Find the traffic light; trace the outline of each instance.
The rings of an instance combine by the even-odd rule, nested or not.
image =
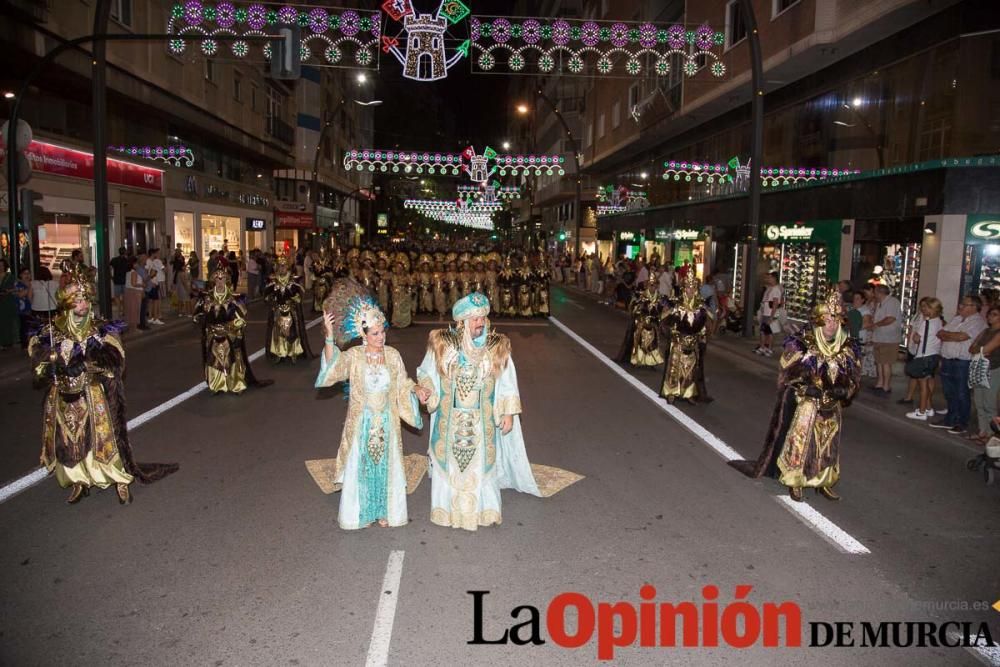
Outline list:
[[[277,32],[282,38],[271,43],[270,75],[273,79],[282,80],[295,80],[300,78],[301,72],[301,28],[296,24],[279,26]]]
[[[558,237],[560,242],[561,241],[565,241],[566,239],[566,232],[563,230],[561,230]]]

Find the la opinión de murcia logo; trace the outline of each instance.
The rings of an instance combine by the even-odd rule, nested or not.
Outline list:
[[[486,629],[483,622],[485,598],[491,591],[467,591],[473,602],[473,638],[466,643],[473,645],[542,645],[550,641],[561,648],[578,649],[596,640],[596,657],[602,661],[614,659],[617,648],[634,647],[645,649],[695,648],[798,648],[803,646],[803,623],[800,606],[794,601],[750,603],[751,585],[736,585],[731,601],[720,600],[719,587],[712,585],[702,587],[702,601],[657,602],[655,587],[647,584],[640,588],[638,605],[630,601],[596,602],[579,592],[562,592],[550,600],[543,614],[533,605],[518,605],[509,614],[517,622],[505,630]],[[808,623],[808,647],[857,647],[880,648],[925,647],[970,647],[993,643],[988,623],[952,622],[938,623],[923,621],[833,622],[816,621]]]

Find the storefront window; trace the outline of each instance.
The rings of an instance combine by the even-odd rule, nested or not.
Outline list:
[[[298,245],[298,231],[293,229],[277,229],[275,232],[275,243],[278,253],[294,253]]]
[[[85,260],[91,267],[95,265],[95,258],[91,241],[92,219],[86,216],[67,214],[45,214],[38,228],[39,261],[41,266],[48,267],[57,277],[61,272],[59,268],[61,261],[70,258],[72,251],[79,248],[83,250]]]
[[[176,239],[176,243],[180,244],[182,251],[186,257],[189,256],[190,252],[195,250],[194,223],[194,213],[180,212],[174,213],[174,232]]]
[[[242,236],[242,218],[207,214],[202,214],[201,219],[202,251],[201,261],[207,274],[207,260],[211,250],[239,253],[241,248],[240,243]]]

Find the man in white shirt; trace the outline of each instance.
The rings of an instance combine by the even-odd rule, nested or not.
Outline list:
[[[155,248],[150,250],[149,258],[146,263],[146,267],[149,283],[149,287],[147,291],[147,296],[149,300],[149,315],[148,322],[153,324],[162,325],[164,323],[160,317],[161,313],[160,301],[161,297],[161,287],[165,281],[165,265],[159,257],[159,249]]]
[[[660,274],[658,281],[658,292],[661,297],[673,298],[674,294],[674,276],[673,267],[668,264]]]
[[[968,383],[971,354],[969,350],[972,343],[988,325],[979,313],[983,301],[976,295],[962,297],[956,314],[937,335],[942,342],[941,349],[941,386],[947,402],[948,412],[940,419],[928,422],[931,427],[948,429],[949,433],[960,435],[964,434],[968,426],[971,410],[971,398]]]
[[[636,279],[637,290],[640,288],[637,286],[645,286],[649,279],[649,270],[641,258],[637,259],[637,271],[635,279]]]
[[[871,323],[866,327],[872,332],[871,336],[877,367],[877,379],[873,391],[882,396],[888,396],[891,392],[892,367],[898,356],[899,347],[902,341],[902,312],[899,300],[892,296],[890,288],[884,285],[877,285],[874,290],[874,299],[876,304]]]
[[[773,272],[765,276],[765,290],[760,308],[760,344],[753,352],[757,354],[769,357],[773,355],[772,344],[772,337],[773,331],[772,322],[777,322],[777,312],[783,305],[783,291],[778,280],[778,274]]]
[[[250,253],[247,260],[247,276],[248,298],[252,300],[256,297],[260,287],[260,270],[257,262],[258,250],[254,249]]]

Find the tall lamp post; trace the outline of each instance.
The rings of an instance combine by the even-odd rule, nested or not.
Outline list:
[[[536,88],[536,96],[544,101],[554,113],[570,142],[575,168],[575,205],[574,210],[575,216],[575,256],[579,258],[581,250],[582,208],[582,176],[579,159],[580,155],[578,143],[559,109],[555,104],[544,92],[541,88]],[[518,114],[525,115],[529,112],[527,105],[521,104],[517,108]]]

